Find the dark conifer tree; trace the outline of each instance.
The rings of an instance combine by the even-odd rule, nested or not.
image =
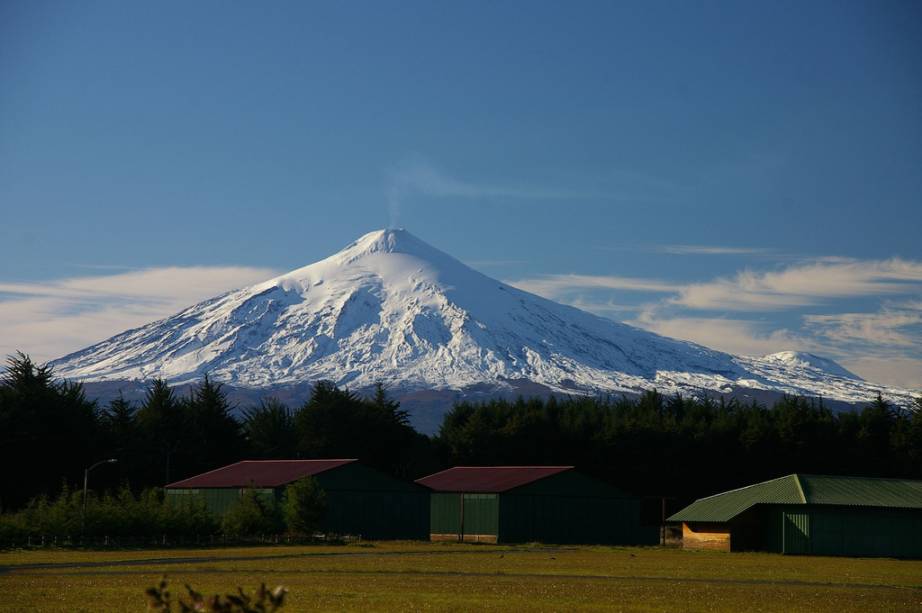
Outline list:
[[[214,382],[206,375],[202,383],[192,389],[190,396],[186,402],[188,430],[185,434],[185,439],[191,442],[190,463],[185,469],[193,474],[219,467],[240,459],[244,449],[244,439],[240,424],[231,414],[231,407],[221,385]]]
[[[107,474],[102,475],[98,482],[111,487],[121,482],[129,484],[134,482],[140,485],[138,475],[146,461],[139,448],[141,442],[136,418],[137,410],[120,392],[118,397],[110,402],[108,408],[101,413],[100,418],[103,439],[109,455],[119,461]]]
[[[374,407],[383,413],[386,417],[394,423],[403,426],[410,426],[410,421],[409,412],[400,408],[400,403],[390,398],[383,384],[379,382],[375,384],[375,390],[371,402]]]
[[[0,505],[14,508],[39,493],[54,494],[64,480],[75,481],[82,473],[82,468],[93,461],[100,443],[95,403],[87,401],[81,385],[56,381],[50,367],[36,364],[26,355],[21,353],[9,358],[0,385],[0,463],[6,468],[0,472]]]
[[[120,392],[119,397],[111,401],[108,407],[102,414],[103,423],[115,437],[124,438],[128,438],[133,437],[133,433],[135,426],[135,417],[137,410]]]
[[[428,441],[409,426],[405,415],[398,405],[387,399],[386,394],[380,393],[373,399],[364,399],[327,381],[316,384],[310,399],[296,413],[294,417],[298,438],[298,452],[303,458],[344,457],[358,458],[368,465],[402,476],[422,470],[432,465]]]
[[[298,439],[293,415],[290,409],[280,401],[274,398],[270,398],[262,401],[258,407],[244,411],[243,431],[245,436],[250,454],[255,458],[274,459],[286,459],[298,457]]]
[[[187,436],[189,423],[187,411],[183,409],[182,403],[176,399],[173,391],[163,379],[155,379],[150,384],[144,401],[137,413],[138,424],[150,469],[145,473],[146,482],[153,484],[165,484],[189,474],[188,467],[189,447],[192,442]]]
[[[859,428],[857,434],[858,452],[865,466],[864,474],[879,475],[883,476],[888,470],[888,458],[891,447],[891,433],[895,422],[898,418],[892,406],[878,393],[877,398],[862,410],[859,417]]]
[[[916,407],[911,416],[907,418],[908,423],[905,454],[906,462],[906,473],[922,476],[922,397],[916,399]]]

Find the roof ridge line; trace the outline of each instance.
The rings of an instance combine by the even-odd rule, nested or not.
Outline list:
[[[454,467],[450,468],[444,469],[432,474],[424,476],[414,480],[414,482],[417,482],[422,480],[425,479],[436,476],[449,471],[457,467]]]
[[[491,469],[504,468],[551,468],[572,469],[576,467],[573,465],[500,465],[476,466],[458,465],[439,472],[443,472],[459,468]]]
[[[217,472],[224,471],[232,467],[244,464],[253,463],[269,463],[324,462],[338,462],[342,465],[359,461],[353,458],[337,458],[335,459],[287,459],[275,460],[267,459],[245,460],[239,460],[230,464],[223,466],[176,481],[170,483],[163,486],[164,489],[178,487],[182,484],[192,480],[198,479]],[[330,467],[314,474],[318,474],[331,470],[336,467]],[[250,484],[254,480],[250,478]]]
[[[356,458],[315,458],[313,459],[255,459],[241,460],[235,463],[244,463],[271,462],[275,463],[280,462],[319,462],[348,461],[350,462],[359,460]]]
[[[922,482],[922,479],[915,479],[903,477],[880,477],[874,476],[852,475],[818,474],[820,473],[796,473],[800,476],[807,477],[813,477],[837,479],[847,479],[854,480],[859,479],[864,480],[887,481],[897,481],[904,482],[908,481],[913,482]]]
[[[796,477],[796,472],[791,474],[785,475],[772,479],[725,491],[716,493],[708,496],[697,499],[695,502],[705,500],[730,493],[740,491],[768,483],[781,480],[792,476]]]
[[[800,476],[798,473],[794,473],[793,475],[796,486],[802,500],[803,504],[807,504],[807,500],[805,494],[800,478]]]
[[[184,482],[189,480],[193,478],[204,476],[232,466],[246,462],[246,460],[237,460],[239,461],[223,466],[195,475],[172,482],[167,484],[162,487],[168,488],[176,484]]]

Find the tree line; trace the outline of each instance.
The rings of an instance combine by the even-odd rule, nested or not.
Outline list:
[[[40,543],[40,539],[58,538],[75,542],[77,538],[150,539],[158,540],[168,535],[172,539],[197,539],[218,536],[235,539],[257,536],[286,534],[300,538],[310,538],[320,526],[326,509],[326,494],[312,477],[304,477],[286,487],[280,498],[251,489],[245,489],[235,504],[222,517],[212,513],[201,499],[193,498],[170,500],[162,488],[148,488],[135,495],[127,486],[98,495],[91,491],[84,501],[82,490],[73,490],[67,484],[55,498],[39,495],[18,511],[0,514],[0,548],[11,544]]]
[[[445,417],[436,441],[442,456],[454,464],[510,464],[571,465],[639,495],[673,497],[673,507],[707,495],[792,473],[846,475],[922,479],[922,399],[916,401],[916,410],[902,410],[879,397],[859,410],[834,413],[821,400],[787,396],[770,406],[733,399],[666,397],[652,390],[637,399],[584,397],[505,400],[457,404]]]
[[[437,436],[427,437],[411,428],[408,414],[378,386],[372,397],[362,397],[327,382],[319,382],[306,402],[293,408],[271,398],[239,411],[231,405],[220,385],[207,378],[182,396],[160,379],[150,383],[144,400],[136,404],[119,397],[103,407],[88,399],[79,384],[57,380],[52,370],[20,354],[9,359],[0,384],[0,478],[0,510],[19,510],[36,497],[57,495],[63,488],[82,485],[84,468],[101,459],[117,459],[92,472],[91,489],[138,493],[242,459],[350,457],[401,478],[413,479],[453,465],[534,464],[571,465],[636,494],[673,497],[677,504],[705,495],[793,472],[922,478],[922,399],[916,411],[901,410],[879,398],[857,411],[834,413],[819,400],[787,396],[770,406],[723,399],[668,397],[650,391],[639,398],[574,396],[458,403],[447,412]]]
[[[162,379],[150,382],[144,400],[136,405],[120,397],[103,406],[87,398],[80,384],[57,380],[49,366],[36,364],[27,356],[19,354],[10,358],[0,383],[0,459],[7,470],[0,471],[0,509],[18,509],[38,495],[53,495],[65,485],[82,485],[84,468],[109,457],[118,461],[100,466],[90,475],[94,489],[113,489],[126,484],[133,492],[160,486],[243,459],[355,457],[372,466],[406,479],[438,465],[429,438],[416,432],[409,424],[408,414],[379,387],[373,396],[365,399],[325,381],[316,385],[310,398],[294,410],[271,398],[244,411],[238,419],[220,384],[206,378],[186,395],[179,395]]]

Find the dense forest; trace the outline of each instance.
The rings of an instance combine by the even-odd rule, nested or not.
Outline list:
[[[164,381],[153,381],[138,406],[119,398],[103,407],[86,398],[81,385],[57,380],[51,370],[20,354],[9,359],[0,386],[0,457],[6,470],[0,472],[0,509],[15,510],[37,495],[56,495],[64,488],[82,486],[84,468],[98,461],[115,458],[92,472],[91,489],[142,491],[241,459],[351,457],[405,479],[415,478],[452,465],[529,464],[569,464],[639,495],[673,497],[675,505],[718,491],[793,472],[922,478],[922,411],[904,411],[879,399],[858,411],[835,414],[818,401],[789,396],[769,407],[732,401],[666,397],[651,391],[638,399],[579,397],[462,403],[450,408],[436,437],[423,436],[410,426],[407,413],[379,387],[371,397],[361,397],[327,382],[318,383],[304,405],[292,408],[272,399],[240,411],[230,405],[220,385],[207,379],[186,395],[178,397]]]

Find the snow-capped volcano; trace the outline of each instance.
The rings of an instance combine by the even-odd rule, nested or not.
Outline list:
[[[746,388],[822,396],[852,402],[871,400],[878,392],[905,405],[910,393],[864,382],[833,362],[807,354],[776,354],[762,358],[742,358],[658,335],[544,299],[485,276],[401,229],[370,232],[332,257],[258,284],[196,304],[173,316],[118,335],[52,363],[60,376],[87,381],[142,380],[158,377],[179,384],[207,375],[237,387],[264,388],[328,379],[356,390],[380,382],[394,389],[459,389],[482,384],[507,386],[528,381],[556,391],[633,392],[653,388],[665,393],[725,392]]]

